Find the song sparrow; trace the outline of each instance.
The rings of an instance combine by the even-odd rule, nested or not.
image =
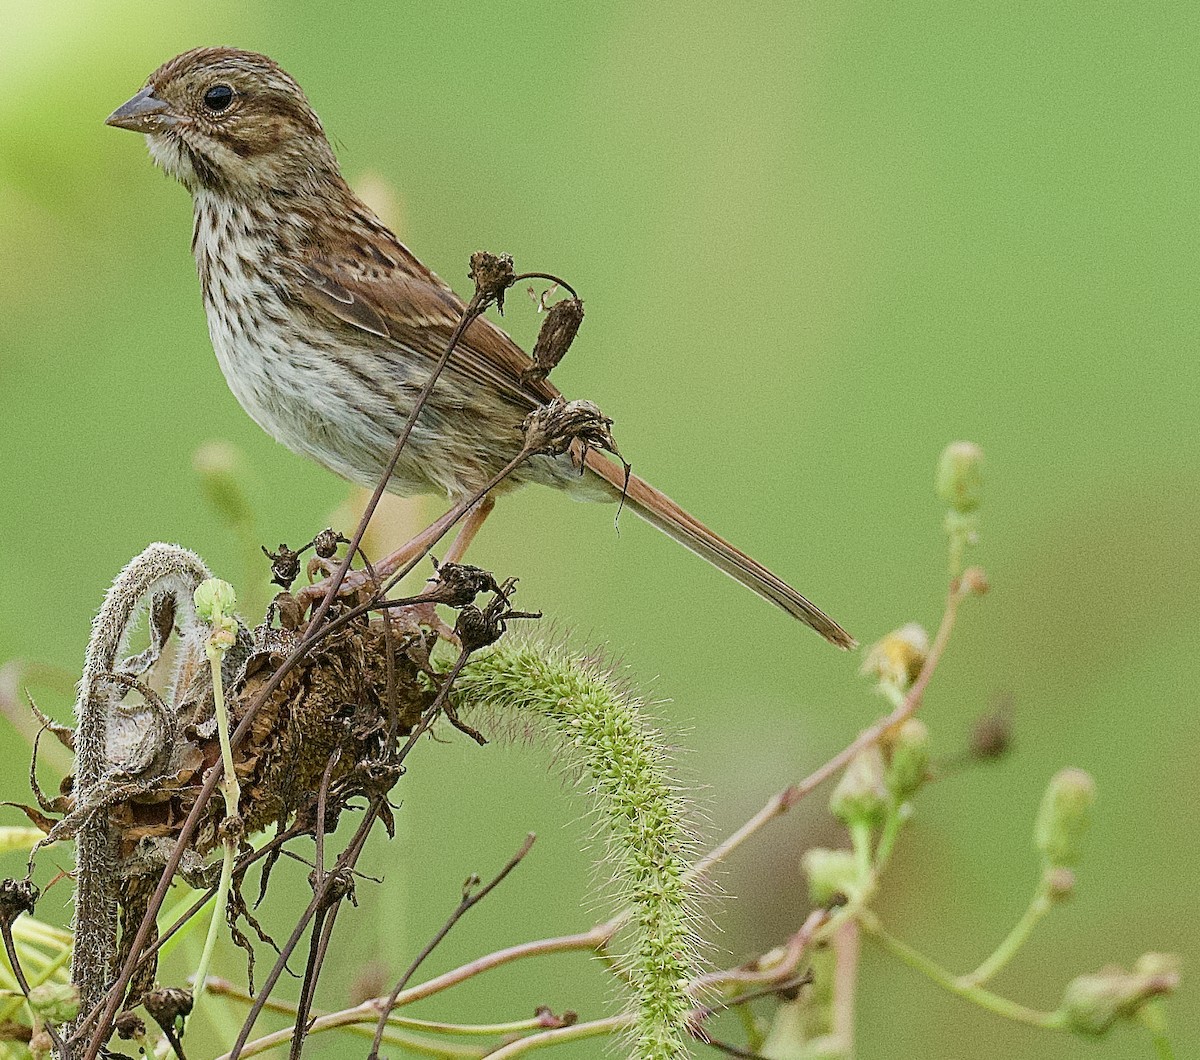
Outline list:
[[[153,161],[187,187],[195,201],[193,246],[214,350],[228,385],[250,416],[275,439],[359,485],[375,485],[421,388],[464,308],[453,291],[411,254],[347,186],[323,129],[299,85],[269,57],[230,48],[201,48],[177,56],[152,73],[144,88],[106,119],[108,124],[146,134]],[[470,326],[423,410],[387,488],[402,495],[444,491],[453,500],[468,497],[509,461],[522,445],[519,425],[529,411],[559,395],[550,382],[521,379],[531,360],[504,332],[482,317]],[[632,476],[626,502],[644,519],[844,649],[856,643],[839,625],[762,565],[732,546],[647,483]],[[616,499],[625,485],[623,468],[591,451],[582,477],[569,457],[534,456],[500,486],[501,491],[535,481],[586,499]],[[471,513],[452,551],[456,559],[491,507],[490,498]]]

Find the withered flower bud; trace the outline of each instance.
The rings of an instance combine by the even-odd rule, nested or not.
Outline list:
[[[485,251],[477,251],[471,255],[468,277],[474,281],[477,295],[482,297],[481,306],[486,306],[494,302],[499,312],[503,313],[505,293],[512,283],[514,276],[513,258],[509,254],[494,255]]]
[[[332,528],[327,528],[316,535],[312,542],[317,556],[323,559],[332,558],[336,553],[337,547],[341,544],[349,544],[348,540]]]
[[[963,591],[972,595],[979,596],[985,595],[990,590],[990,583],[984,570],[978,566],[972,566],[963,571],[959,581]]]
[[[1006,711],[998,710],[981,716],[973,724],[969,743],[971,754],[978,759],[990,759],[1003,757],[1011,749],[1013,736],[1013,723],[1011,715]]]
[[[578,298],[565,298],[550,307],[540,329],[532,353],[534,366],[523,373],[521,382],[541,381],[562,361],[576,335],[584,317],[583,301]]]
[[[0,882],[0,920],[10,924],[23,913],[32,913],[40,896],[40,890],[29,880],[17,880],[9,878]]]
[[[115,1028],[119,1038],[123,1040],[143,1039],[146,1030],[144,1021],[132,1010],[126,1009],[116,1016]]]
[[[1047,895],[1052,901],[1061,902],[1071,897],[1074,892],[1076,881],[1075,873],[1070,869],[1059,867],[1051,869],[1047,874],[1045,879]]]
[[[605,416],[595,404],[586,400],[566,401],[560,397],[540,407],[526,417],[522,427],[526,437],[526,444],[532,451],[556,456],[568,452],[576,441],[581,443],[585,451],[590,448],[603,449],[621,458],[610,429],[613,421]]]
[[[479,593],[486,592],[498,593],[501,589],[491,573],[476,566],[450,563],[439,564],[434,560],[437,579],[436,584],[427,589],[424,596],[438,603],[457,608],[472,604]]]
[[[280,586],[284,589],[289,589],[299,575],[300,571],[300,553],[289,548],[285,543],[281,543],[277,552],[271,552],[265,546],[261,546],[264,553],[271,561],[272,577],[273,583]]]
[[[185,1019],[192,1011],[194,1000],[192,992],[181,988],[158,988],[148,992],[143,996],[142,1003],[147,1012],[164,1031],[173,1031],[178,1020]]]
[[[473,605],[467,605],[460,610],[454,629],[465,652],[473,652],[494,643],[504,631],[499,622],[485,611]]]

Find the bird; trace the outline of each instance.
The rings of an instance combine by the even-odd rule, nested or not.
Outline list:
[[[212,345],[228,385],[244,410],[273,438],[355,484],[376,485],[414,404],[464,311],[464,301],[408,249],[348,186],[318,116],[297,81],[266,55],[230,47],[201,47],[182,53],[156,69],[137,93],[105,119],[107,125],[144,134],[152,160],[190,192],[195,210],[192,243]],[[561,396],[554,384],[530,371],[532,360],[508,334],[482,315],[471,322],[422,410],[386,488],[397,495],[444,494],[453,502],[472,497],[522,448],[522,419]],[[569,454],[532,456],[469,511],[446,558],[457,562],[501,494],[531,481],[556,488],[580,499],[616,500],[750,590],[806,624],[841,649],[857,645],[841,626],[770,570],[722,538],[660,491],[597,451],[587,451],[581,470]],[[418,535],[412,548],[430,547]]]

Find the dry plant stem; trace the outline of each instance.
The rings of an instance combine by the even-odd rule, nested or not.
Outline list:
[[[604,1035],[609,1035],[628,1028],[634,1024],[636,1018],[627,1014],[545,1031],[519,1040],[488,1054],[488,1060],[506,1060],[554,1045]]]
[[[491,1024],[461,1024],[399,1016],[393,1012],[387,1016],[387,1026],[428,1033],[456,1036],[503,1036],[550,1028],[546,1016],[540,1015],[522,1020]],[[230,981],[217,977],[209,977],[207,989],[211,993],[247,1003],[255,999],[246,991]],[[264,1007],[268,1011],[292,1017],[297,1015],[297,1005],[273,998]],[[384,1006],[388,999],[376,997],[349,1011],[356,1011],[365,1005],[370,1008],[370,1014],[357,1021],[361,1025],[375,1020],[375,1012]],[[367,1037],[373,1037],[374,1029],[348,1023],[348,1028]],[[313,1022],[323,1019],[332,1014],[322,1013]]]
[[[249,728],[262,705],[277,689],[287,675],[313,645],[321,624],[347,573],[351,562],[417,420],[459,340],[471,322],[482,312],[484,300],[478,291],[469,302],[444,351],[417,399],[377,486],[366,506],[341,564],[310,621],[309,633],[289,655],[251,703],[231,738],[235,747]],[[183,825],[131,945],[129,955],[108,995],[82,1060],[96,1060],[111,1031],[113,1021],[135,966],[154,926],[155,919],[177,870],[187,844],[193,834],[223,771],[215,765],[207,777]],[[81,695],[93,670],[90,654]],[[207,569],[203,569],[195,584],[209,576]],[[111,937],[115,938],[115,904],[114,909]]]
[[[244,1022],[234,1046],[229,1055],[232,1059],[240,1056],[255,1022],[285,967],[288,959],[316,913],[325,905],[330,882],[334,874],[329,874],[315,890],[313,897],[281,951]],[[350,842],[339,858],[334,873],[350,868],[356,860],[374,823],[382,797],[374,799]]]
[[[314,897],[298,921],[291,935],[283,947],[241,1029],[237,1040],[229,1055],[234,1060],[240,1056],[255,1022],[308,925],[325,907],[328,893],[335,875],[353,868],[359,856],[386,797],[381,796],[373,799],[352,839],[339,858],[334,873],[327,874],[314,888]],[[469,653],[464,651],[445,680],[439,693],[394,759],[393,764],[400,766],[423,734],[427,731],[441,709],[454,678],[465,663]]]
[[[477,891],[465,891],[459,904],[443,925],[413,961],[392,990],[380,1014],[368,1060],[379,1060],[378,1054],[389,1015],[398,997],[423,962],[455,925],[462,916],[491,893],[520,863],[528,854],[536,838],[533,833],[529,833],[521,847],[491,881]],[[443,687],[450,686],[448,680]]]
[[[325,916],[325,910],[319,911],[314,921],[310,950],[297,1011],[296,1030],[291,1049],[292,1057],[298,1058],[303,1047],[304,1032],[320,972],[340,907],[340,901]],[[318,794],[315,837],[315,854],[313,876],[314,891],[323,888],[326,876],[324,842],[328,794],[334,768],[340,758],[340,752],[335,749],[324,770]],[[373,569],[370,574],[375,577]]]

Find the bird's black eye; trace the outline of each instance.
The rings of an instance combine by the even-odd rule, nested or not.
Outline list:
[[[218,113],[227,109],[232,102],[234,93],[232,88],[225,84],[218,84],[208,88],[203,97],[203,101],[206,108],[214,113]]]

